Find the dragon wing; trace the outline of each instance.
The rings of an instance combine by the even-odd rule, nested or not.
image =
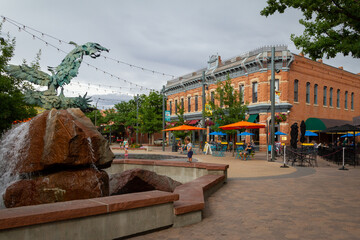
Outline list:
[[[52,77],[48,74],[39,70],[37,70],[24,64],[19,66],[15,65],[8,65],[6,68],[6,72],[11,76],[18,79],[26,80],[32,83],[43,86],[48,86],[50,82]]]

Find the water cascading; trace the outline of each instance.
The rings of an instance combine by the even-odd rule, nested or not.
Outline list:
[[[28,137],[30,122],[26,122],[20,124],[14,125],[11,129],[4,133],[0,141],[0,208],[4,208],[3,195],[7,187],[11,185],[15,181],[19,180],[19,175],[16,170],[16,168],[20,160],[25,157],[24,154],[26,154],[29,149],[29,137]]]

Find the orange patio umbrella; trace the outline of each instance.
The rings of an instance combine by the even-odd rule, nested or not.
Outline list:
[[[241,121],[239,122],[222,126],[218,127],[224,130],[229,130],[246,129],[252,129],[265,128],[265,126],[266,125],[262,124],[253,123],[245,121]]]
[[[167,129],[161,130],[164,131],[179,131],[194,130],[205,130],[206,128],[195,127],[193,126],[186,125],[183,125],[179,126]]]

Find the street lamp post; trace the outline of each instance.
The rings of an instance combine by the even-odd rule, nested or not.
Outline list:
[[[166,97],[165,96],[165,87],[163,84],[162,93],[163,97],[162,108],[162,126],[164,130],[165,128],[165,103],[166,105],[165,101]],[[165,151],[165,131],[163,131],[162,134],[162,151]]]
[[[274,152],[275,143],[274,139],[275,137],[274,132],[275,134],[275,47],[272,47],[271,50],[271,79],[270,88],[271,112],[271,133],[270,137],[271,145],[271,157],[270,161],[274,161],[275,159],[275,150]]]
[[[205,83],[205,71],[203,71],[202,76],[202,126],[200,127],[204,128],[205,126],[205,115],[204,117],[205,109]],[[200,148],[201,150],[205,141],[204,138],[204,130],[200,130]]]
[[[138,141],[138,120],[139,104],[139,94],[137,94],[136,99],[136,105],[137,109],[136,116],[137,121],[136,124],[136,144],[140,143]]]

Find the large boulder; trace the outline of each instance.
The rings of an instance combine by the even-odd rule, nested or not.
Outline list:
[[[4,203],[7,208],[56,202],[101,197],[109,195],[109,179],[108,175],[105,171],[89,168],[89,169],[70,171],[64,171],[43,176],[31,179],[17,181],[6,189],[4,196]]]
[[[154,172],[142,169],[131,169],[118,174],[114,174],[110,176],[110,195],[126,194],[127,193],[142,192],[146,191],[157,190],[169,192],[173,192],[177,186],[181,185],[181,183],[174,180],[166,176],[159,175]]]
[[[30,121],[29,137],[22,142],[23,148],[19,150],[22,154],[17,164],[16,171],[19,173],[30,173],[45,170],[49,168],[61,166],[89,166],[94,165],[98,168],[102,168],[110,166],[114,156],[107,142],[92,123],[90,119],[86,117],[82,111],[77,108],[62,110],[54,109],[43,113]]]

